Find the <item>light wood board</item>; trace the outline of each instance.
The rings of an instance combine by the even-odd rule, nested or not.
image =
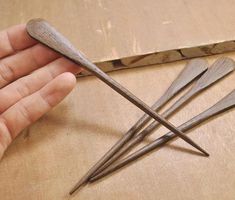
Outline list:
[[[65,200],[69,199],[80,200],[117,200],[121,199],[130,200],[153,200],[157,199],[166,200],[193,200],[197,199],[206,200],[222,199],[227,200],[234,200],[235,194],[235,122],[235,109],[227,113],[190,132],[189,136],[196,141],[211,154],[210,158],[206,158],[193,153],[194,149],[183,141],[179,139],[160,149],[97,184],[89,185],[72,198],[68,198],[68,192],[78,179],[115,143],[143,113],[117,94],[95,77],[86,77],[78,80],[76,88],[63,102],[20,135],[10,147],[0,163],[0,199],[7,200]],[[128,88],[135,94],[150,105],[158,98],[171,83],[185,65],[185,60],[174,63],[116,72],[109,74],[114,78]],[[180,111],[169,120],[178,125],[211,106],[235,88],[235,72],[195,98]],[[150,139],[156,138],[167,131],[161,127]],[[207,57],[210,64],[219,56]],[[235,60],[235,53],[225,54]]]
[[[49,21],[63,33],[82,51],[94,62],[98,63],[101,68],[106,71],[111,71],[131,67],[174,61],[197,56],[201,56],[235,50],[235,22],[234,11],[235,7],[234,0],[202,0],[204,1],[192,0],[188,1],[182,0],[119,0],[112,1],[108,0],[67,0],[66,2],[62,0],[9,0],[11,1],[0,0],[0,30],[14,24],[25,23],[32,18],[44,18]]]

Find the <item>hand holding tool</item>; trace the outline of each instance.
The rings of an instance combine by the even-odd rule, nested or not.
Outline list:
[[[96,65],[91,62],[80,52],[61,34],[46,21],[41,19],[33,19],[28,22],[26,27],[29,34],[31,36],[42,43],[54,50],[60,53],[74,62],[81,65],[97,77],[108,85],[113,89],[146,113],[153,118],[158,121],[167,128],[173,132],[188,143],[190,144],[207,156],[210,155],[198,145],[185,135],[172,124],[165,119],[159,115],[146,104],[117,82],[110,77],[96,66]],[[87,178],[85,178],[84,181],[78,183],[71,192],[72,193],[87,181]]]

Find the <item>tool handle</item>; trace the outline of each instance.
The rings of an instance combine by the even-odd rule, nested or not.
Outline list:
[[[234,107],[235,107],[235,90],[234,90],[214,105],[208,109],[191,119],[186,122],[178,127],[180,130],[185,132],[204,122],[206,120],[230,109]],[[175,133],[169,132],[168,133],[145,146],[131,155],[126,158],[127,160],[129,159],[133,159],[133,157],[140,157],[143,152],[146,153],[169,141],[170,140],[175,137]]]
[[[226,57],[222,57],[215,61],[208,69],[192,87],[187,93],[186,93],[178,100],[168,109],[161,115],[166,118],[173,113],[179,108],[186,102],[193,97],[203,90],[207,88],[216,82],[223,78],[230,73],[235,69],[235,62],[231,59]]]
[[[45,45],[58,52],[72,60],[78,64],[82,64],[83,66],[89,70],[88,68],[92,68],[92,66],[87,66],[87,61],[88,59],[79,51],[73,46],[69,40],[60,33],[45,20],[41,19],[33,19],[28,22],[26,27],[29,34],[31,36]]]
[[[135,152],[126,157],[119,161],[118,161],[104,170],[90,179],[90,183],[98,180],[113,172],[138,159],[144,155],[150,152],[166,143],[171,140],[177,135],[173,134],[175,133],[169,132],[168,133],[160,137],[149,144],[141,148]],[[200,114],[191,119],[180,126],[178,127],[180,130],[185,132],[202,123],[206,120],[232,108],[235,107],[235,90],[234,90],[214,105]]]
[[[198,59],[193,59],[188,62],[186,66],[182,71],[172,83],[170,86],[157,102],[151,107],[154,109],[155,109],[167,102],[169,99],[175,95],[186,86],[196,78],[205,72],[208,68],[208,62],[204,59],[196,58]]]
[[[106,74],[90,61],[80,52],[61,34],[47,22],[41,19],[35,19],[28,22],[26,27],[28,32],[32,37],[68,58],[75,62],[75,63],[80,64],[89,71],[112,88],[114,90],[124,97],[143,111],[153,118],[187,142],[206,155],[209,156],[209,154],[199,146],[192,140],[185,135],[180,131],[172,124],[164,118],[159,115],[152,109],[146,104],[117,82]],[[72,194],[81,184],[78,182],[71,192]],[[84,178],[84,182],[89,177],[91,172],[89,172]]]
[[[208,109],[202,113],[193,118],[179,127],[181,129],[179,130],[185,131],[194,127],[198,125],[209,118],[214,116],[218,114],[234,107],[235,105],[235,90],[234,90],[226,96],[213,106]]]
[[[169,108],[164,112],[163,111],[162,116],[166,118],[173,114],[176,110],[180,108],[184,103],[188,101],[195,95],[202,91],[202,90],[207,88],[212,84],[225,76],[231,72],[234,68],[234,62],[229,59],[221,58],[215,62],[202,76],[194,85],[196,85],[196,87],[193,86],[192,88],[196,88],[190,90],[186,93]],[[125,153],[127,152],[136,145],[142,141],[145,137],[149,135],[157,128],[159,124],[157,121],[153,121],[153,122],[140,132],[136,135],[134,136],[132,140],[128,143],[111,158],[101,167],[92,175],[94,176],[98,174],[113,163]],[[174,82],[178,84],[176,84],[172,83],[173,87],[168,88],[173,91],[178,85],[182,83],[180,78],[187,78],[187,74],[190,75],[190,73],[187,73],[187,69],[193,70],[193,69],[189,67],[194,65],[188,65],[188,67],[183,71],[182,76],[179,76]],[[197,62],[198,61],[194,62],[203,66],[204,63],[201,61]],[[196,118],[192,120],[192,122],[197,121],[199,116],[196,117]],[[211,80],[209,81],[205,81],[205,77],[206,77]],[[203,121],[203,116],[207,114],[206,113],[203,115],[201,115]],[[198,66],[196,65],[193,67],[195,68]],[[186,123],[186,125],[191,123],[189,122],[190,123]],[[203,86],[199,88],[198,89],[199,86]]]
[[[234,70],[235,66],[235,63],[233,59],[227,57],[224,57],[217,59],[207,71],[207,73],[204,73],[201,77],[192,88],[191,90],[196,91],[200,91],[205,88],[214,83],[218,80]]]
[[[198,58],[199,59],[194,59],[189,61],[186,66],[172,83],[169,87],[159,99],[153,104],[151,108],[157,112],[163,106],[179,92],[183,89],[194,80],[198,77],[202,75],[208,68],[208,64],[206,60]],[[144,114],[131,128],[127,133],[133,135],[135,135],[147,122],[151,120],[150,116],[146,114]],[[132,138],[132,137],[133,136],[129,137]]]
[[[33,19],[28,22],[26,27],[28,32],[31,36],[49,47],[65,56],[73,61],[78,64],[82,64],[85,68],[91,72],[108,85],[113,89],[135,105],[146,113],[153,118],[158,121],[163,125],[176,134],[184,140],[192,145],[196,148],[203,152],[205,151],[199,147],[199,146],[181,132],[175,126],[159,115],[146,104],[124,87],[106,74],[90,61],[80,52],[60,33],[46,21],[42,19]]]

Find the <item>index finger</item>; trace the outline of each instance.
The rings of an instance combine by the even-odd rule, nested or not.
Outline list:
[[[13,54],[18,51],[21,50],[25,49],[32,46],[37,43],[34,39],[30,37],[26,30],[26,26],[25,24],[21,24],[19,25],[13,26],[5,30],[1,31],[0,32],[0,58]]]

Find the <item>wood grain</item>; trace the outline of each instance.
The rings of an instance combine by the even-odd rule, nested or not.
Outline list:
[[[160,98],[153,104],[151,108],[156,111],[159,111],[165,104],[190,83],[199,76],[206,71],[208,67],[208,63],[203,59],[194,59],[189,62],[188,62],[186,66]],[[119,139],[105,155],[101,157],[97,163],[91,168],[88,171],[83,177],[82,179],[87,179],[95,174],[99,173],[100,172],[100,168],[106,167],[106,162],[111,163],[112,163],[113,157],[117,157],[114,155],[129,141],[135,136],[139,130],[145,126],[151,119],[147,114],[144,114],[123,136]],[[111,159],[111,162],[107,160]]]
[[[26,28],[28,33],[35,39],[61,54],[84,68],[89,71],[98,78],[109,86],[118,93],[135,105],[140,109],[177,135],[182,139],[204,154],[206,156],[210,156],[205,150],[184,134],[180,131],[171,123],[154,111],[154,110],[124,87],[101,70],[94,64],[90,61],[78,50],[71,44],[67,38],[66,38],[53,27],[45,20],[41,19],[32,19],[27,23]],[[74,193],[79,187],[86,183],[89,177],[89,172],[77,183],[71,191],[70,194]]]
[[[138,98],[128,90],[105,73],[101,70],[94,64],[90,61],[79,51],[61,34],[53,27],[46,21],[42,19],[31,19],[27,24],[27,32],[34,38],[47,46],[63,55],[84,68],[89,71],[109,86],[118,93],[135,105],[142,110],[147,114],[172,131],[184,140],[192,145],[199,150],[206,154],[201,148],[175,128],[173,124],[170,123],[159,115],[146,104]]]
[[[39,200],[43,199],[56,200],[69,200],[67,195],[74,182],[86,172],[88,168],[96,162],[135,122],[138,118],[142,116],[142,112],[109,88],[95,77],[86,77],[78,79],[76,88],[63,102],[33,125],[27,129],[13,142],[0,163],[0,198],[6,200]],[[191,132],[190,136],[207,148],[211,155],[209,159],[197,156],[188,150],[188,145],[181,140],[177,140],[131,166],[98,184],[89,185],[70,200],[102,200],[106,199],[115,200],[123,199],[134,200],[156,200],[156,196],[160,199],[177,200],[185,199],[190,200],[201,199],[212,200],[219,199],[234,200],[235,192],[235,137],[234,133],[235,127],[235,111],[233,110],[224,115],[209,122]],[[114,79],[121,83],[150,105],[154,103],[156,99],[160,97],[185,66],[185,60],[174,63],[161,65],[115,72],[110,74]],[[213,86],[194,99],[169,120],[178,126],[205,110],[232,91],[234,87],[235,73],[233,73]],[[168,131],[162,127],[149,138],[150,142]],[[213,63],[219,56],[207,57],[209,64]],[[235,60],[235,53],[223,54]],[[171,101],[166,107],[170,106],[175,101]],[[26,132],[29,136],[25,137]]]
[[[157,148],[168,142],[174,138],[176,137],[173,133],[169,132],[147,145],[132,154],[125,158],[115,163],[90,179],[90,182],[93,182],[105,177],[106,176],[125,166],[129,164]],[[234,107],[235,105],[235,90],[229,94],[217,103],[210,108],[191,119],[178,127],[178,128],[184,132],[185,132],[193,128],[206,120],[230,109]]]
[[[0,0],[0,30],[19,23],[25,23],[30,19],[39,17],[47,19],[51,22],[72,41],[75,46],[87,55],[93,62],[98,63],[109,61],[114,61],[115,65],[101,65],[102,70],[109,71],[124,69],[133,66],[124,64],[120,65],[125,58],[135,57],[144,58],[141,62],[140,58],[138,63],[131,63],[134,65],[146,65],[154,61],[158,62],[168,62],[173,60],[189,58],[202,55],[208,55],[221,52],[233,50],[235,49],[234,37],[235,27],[231,24],[235,24],[234,11],[235,5],[233,0],[227,0],[221,3],[221,0],[209,0],[197,1],[195,0],[185,3],[185,0],[175,0],[173,4],[171,0],[150,0],[146,1],[136,0],[117,1],[103,0],[67,0],[65,4],[63,0],[33,0],[33,5],[31,0],[14,0],[8,1],[4,0]],[[183,50],[183,56],[178,50]],[[83,74],[87,76],[87,71]],[[214,45],[215,49],[210,47]]]
[[[228,58],[219,58],[200,78],[195,84],[193,84],[192,88],[188,91],[180,98],[170,107],[162,113],[163,117],[167,118],[173,114],[174,114],[176,110],[180,108],[187,102],[188,102],[195,96],[205,89],[206,89],[214,83],[227,75],[233,71],[234,71],[235,67],[235,63],[232,59]],[[128,143],[111,158],[101,167],[92,175],[95,176],[101,173],[98,177],[103,177],[101,176],[105,174],[105,175],[108,174],[113,171],[116,167],[111,166],[108,173],[102,173],[101,172],[106,168],[110,166],[111,164],[117,160],[132,148],[142,141],[156,129],[160,124],[154,121],[146,127],[133,137],[131,141]],[[185,75],[187,78],[187,73]]]
[[[138,45],[142,53],[151,46],[161,52],[163,48],[187,47],[204,44],[208,42],[223,41],[234,37],[234,1],[209,0],[201,1],[166,0],[136,1],[113,1],[99,0],[95,1],[87,0],[70,0],[66,1],[56,0],[45,1],[41,0],[14,0],[8,1],[0,0],[0,30],[15,24],[24,23],[32,18],[41,17],[49,20],[95,63],[135,54]],[[76,88],[63,102],[33,125],[24,131],[9,148],[0,164],[0,198],[6,200],[39,200],[43,199],[56,200],[67,200],[67,194],[72,184],[114,144],[143,113],[107,87],[94,77],[86,77],[78,80]],[[212,200],[219,199],[234,200],[235,192],[235,139],[234,135],[235,125],[234,110],[202,126],[190,133],[194,139],[207,148],[211,153],[210,159],[203,159],[199,156],[192,156],[190,152],[184,149],[189,146],[179,139],[172,144],[167,145],[157,153],[147,157],[131,167],[96,185],[89,186],[72,199],[77,200],[117,200],[121,199],[136,200],[153,200],[157,198],[165,200],[191,200],[200,199]],[[150,105],[163,93],[183,68],[186,61],[168,64],[148,66],[144,68],[114,72],[110,74],[114,79],[121,83]],[[173,123],[179,125],[206,109],[234,89],[235,73],[205,92],[194,100],[170,119]],[[167,131],[161,127],[150,139],[155,139]],[[219,56],[213,56],[208,58],[210,65]],[[235,53],[230,53],[225,55],[235,59]],[[203,45],[198,53],[205,55]],[[106,70],[124,69],[116,66]],[[221,53],[224,47],[218,46]],[[108,29],[110,20],[112,28]],[[196,54],[189,52],[189,56]]]

